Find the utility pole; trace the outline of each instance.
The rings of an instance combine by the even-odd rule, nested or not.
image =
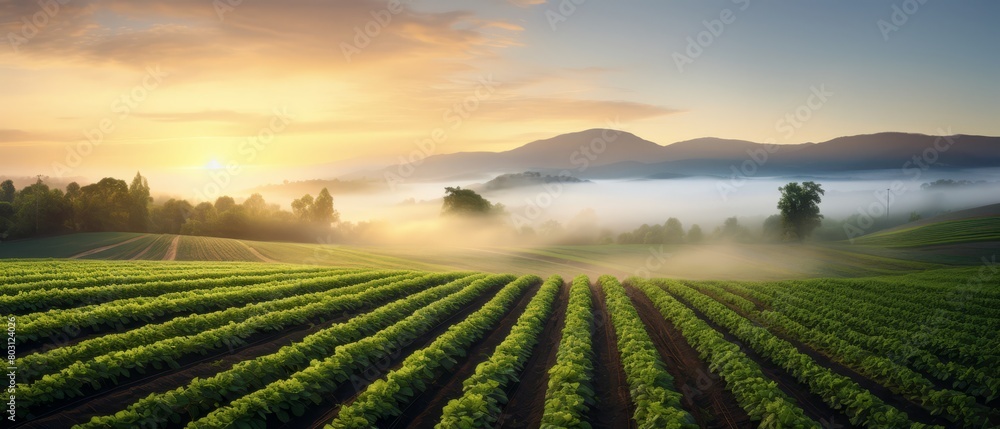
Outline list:
[[[888,223],[889,213],[889,196],[890,188],[887,188],[886,201],[886,220]]]

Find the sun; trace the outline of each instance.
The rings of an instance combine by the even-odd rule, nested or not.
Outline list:
[[[224,166],[218,160],[213,158],[206,164],[204,168],[207,170],[217,170],[222,168]]]

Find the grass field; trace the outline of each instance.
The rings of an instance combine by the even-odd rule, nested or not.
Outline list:
[[[858,427],[996,427],[1000,422],[1000,343],[992,336],[1000,327],[1000,290],[977,267],[936,269],[894,275],[759,282],[650,279],[583,275],[572,278],[316,266],[242,262],[204,262],[49,260],[9,260],[0,264],[0,309],[15,318],[17,419],[13,427],[38,428],[186,427],[191,428],[242,427],[344,428],[351,427],[447,428],[456,427],[595,427],[828,427],[830,422]],[[204,251],[205,241],[194,240],[189,252],[247,258],[246,248]],[[567,258],[597,257],[603,248],[567,253]],[[568,252],[558,247],[545,257]],[[264,249],[274,257],[282,248]]]
[[[543,247],[475,247],[359,246],[247,241],[221,238],[146,234],[76,234],[67,236],[3,243],[0,247],[0,255],[6,258],[76,257],[85,259],[126,260],[242,261],[388,269],[410,269],[436,271],[458,270],[504,272],[517,274],[552,273],[568,277],[581,273],[592,275],[611,274],[619,276],[640,275],[696,279],[770,280],[817,277],[865,276],[930,269],[942,266],[934,255],[916,258],[907,250],[868,246],[764,244],[638,245],[549,246]],[[954,258],[957,263],[979,263],[979,257]]]
[[[1000,217],[985,217],[979,218],[945,221],[909,228],[882,232],[860,237],[854,240],[857,244],[887,247],[916,247],[981,242],[1000,242]]]

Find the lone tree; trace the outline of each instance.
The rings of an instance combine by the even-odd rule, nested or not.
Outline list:
[[[443,201],[442,213],[448,215],[487,215],[496,214],[503,211],[503,206],[499,204],[494,205],[473,190],[459,187],[445,187],[446,194]]]
[[[818,205],[824,192],[820,184],[809,181],[800,184],[794,181],[778,189],[782,193],[776,208],[781,210],[782,224],[786,230],[795,240],[802,241],[816,228],[820,225],[823,217],[820,213]]]

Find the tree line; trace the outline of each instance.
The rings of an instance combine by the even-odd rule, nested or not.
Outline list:
[[[230,196],[218,197],[216,201],[193,204],[186,200],[172,198],[160,204],[153,203],[148,182],[139,172],[130,183],[114,178],[105,178],[94,184],[81,186],[75,182],[68,184],[65,189],[51,188],[40,179],[35,183],[17,191],[11,179],[0,183],[0,240],[4,240],[78,232],[139,232],[196,235],[262,240],[316,241],[317,236],[327,237],[334,231],[332,225],[339,221],[339,213],[333,208],[333,198],[325,187],[315,198],[308,194],[292,202],[292,212],[282,210],[279,205],[267,203],[261,195],[255,193],[239,204]]]

